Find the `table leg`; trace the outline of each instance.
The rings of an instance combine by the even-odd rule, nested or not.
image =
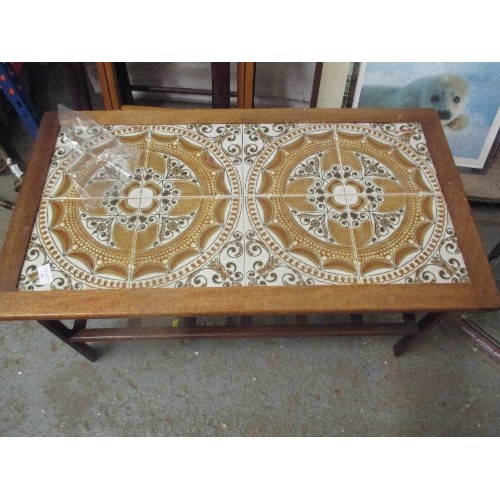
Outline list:
[[[241,316],[241,325],[244,326],[252,326],[253,322],[253,317],[251,316]]]
[[[85,328],[86,324],[86,320],[76,320],[73,329],[68,329],[62,322],[55,320],[37,321],[40,324],[80,354],[93,363],[98,356],[96,351],[85,343],[78,343],[78,344],[70,342],[71,336],[79,330]]]
[[[296,325],[308,326],[307,318],[307,315],[296,315],[295,317],[296,321]]]
[[[433,327],[450,314],[446,313],[429,313],[421,319],[418,323],[419,333],[415,335],[407,336],[402,337],[393,347],[393,351],[395,356],[397,357],[404,353],[408,348],[409,346],[416,338],[420,338],[426,333]]]
[[[500,257],[500,241],[490,252],[488,256],[488,259],[490,263],[497,258]]]

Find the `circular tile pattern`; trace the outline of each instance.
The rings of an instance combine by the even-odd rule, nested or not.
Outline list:
[[[429,260],[442,239],[446,223],[446,209],[440,194],[438,181],[433,171],[420,153],[395,136],[360,125],[345,125],[311,124],[296,129],[284,135],[264,148],[256,160],[248,175],[249,197],[247,203],[250,220],[258,235],[275,254],[294,268],[314,277],[326,276],[329,281],[336,282],[347,274],[366,282],[388,282],[405,277]],[[348,273],[346,265],[350,261],[356,264],[355,269]]]
[[[220,147],[193,131],[180,130],[173,126],[165,126],[151,133],[148,152],[141,157],[141,165],[136,169],[134,178],[108,178],[97,175],[87,184],[93,198],[85,201],[67,173],[77,159],[73,157],[64,159],[49,175],[38,223],[41,238],[51,257],[69,276],[95,286],[120,287],[133,279],[138,286],[161,286],[194,272],[208,262],[229,239],[239,218],[241,209],[240,198],[228,198],[228,194],[240,192],[240,182],[236,169]],[[128,135],[129,142],[134,142],[134,135]],[[154,280],[147,279],[154,273]]]

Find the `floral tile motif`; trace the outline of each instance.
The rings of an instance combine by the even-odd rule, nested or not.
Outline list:
[[[333,284],[357,283],[357,269],[355,265],[355,250],[352,243],[352,237],[348,222],[348,211],[326,206],[324,197],[289,196],[285,197],[246,197],[245,232],[246,260],[245,266],[247,285]]]
[[[411,284],[467,282],[469,278],[421,126],[415,123],[279,123],[271,124],[191,124],[144,126],[106,126],[116,138],[143,151],[133,177],[98,177],[90,179],[90,198],[83,198],[70,173],[75,160],[61,135],[58,139],[19,284],[19,290],[104,288],[332,285],[383,283]],[[51,284],[42,286],[36,283],[36,268],[49,263],[54,279]],[[86,132],[90,139],[100,140],[91,129]]]
[[[244,153],[243,166],[243,177],[245,185],[245,195],[250,196],[259,196],[272,195],[277,196],[302,194],[303,189],[313,189],[318,190],[325,186],[333,175],[334,165],[340,173],[340,166],[334,128],[333,124],[264,124],[260,125],[250,124],[244,126],[243,149]]]
[[[42,291],[51,290],[80,290],[93,288],[78,278],[72,271],[68,272],[61,269],[53,260],[48,250],[44,244],[35,228],[31,238],[25,258],[25,260],[18,284],[18,290],[25,291],[31,291],[38,290]],[[45,284],[40,284],[38,280],[38,274],[37,269],[48,264],[52,272],[53,282]]]
[[[302,126],[307,126],[307,124],[291,123],[278,123],[256,124],[250,123],[242,125],[243,163],[247,168],[252,167],[258,158],[267,147],[277,139],[279,139],[296,129]]]
[[[378,196],[371,195],[347,198],[348,202],[350,223],[357,255],[359,269],[358,270],[362,282],[391,282],[407,274],[427,260],[434,250],[442,235],[443,225],[440,221],[444,215],[444,205],[441,197],[402,194]]]
[[[436,174],[435,168],[432,161],[421,124],[417,123],[366,123],[357,125],[374,132],[380,132],[386,136],[387,135],[397,142],[399,147],[402,142],[408,149],[405,154],[416,155],[420,159],[427,163],[432,175]],[[433,187],[439,190],[439,186],[434,185]]]
[[[470,282],[467,271],[454,229],[448,215],[446,222],[446,226],[441,240],[437,242],[436,249],[432,254],[431,258],[411,273],[409,273],[402,279],[395,281],[395,283],[405,284],[440,283],[465,283]]]
[[[134,251],[131,287],[232,286],[242,286],[244,262],[242,242],[243,223],[242,218],[242,197],[201,198],[180,198],[172,204],[170,199],[154,199],[158,203],[151,212],[140,211]]]
[[[130,199],[108,199],[93,200],[71,199],[57,199],[42,200],[19,286],[22,290],[28,288],[34,260],[43,258],[60,277],[65,286],[72,288],[122,288],[128,286],[132,252],[137,222],[137,209],[130,205]]]
[[[434,167],[428,151],[420,125],[412,124],[339,124],[336,129],[344,185],[361,193],[441,193]]]
[[[447,258],[459,259],[460,281],[468,281],[468,277],[443,197],[439,196],[418,194],[351,195],[345,197],[355,249],[360,283],[384,283],[415,282],[415,273],[429,262],[435,262],[434,269],[440,265],[449,270],[452,265],[441,257],[436,261],[436,255],[446,239],[453,239],[454,251],[452,256],[448,253]],[[448,282],[440,272],[435,278],[435,282]]]
[[[416,282],[417,278],[410,278],[417,270],[431,262],[443,262],[444,257],[438,259],[436,255],[446,234],[453,239],[454,233],[421,126],[413,123],[389,124],[300,124],[261,140],[262,131],[277,130],[270,125],[253,126],[256,153],[246,158],[250,166],[246,179],[246,203],[253,232],[256,227],[273,235],[260,235],[262,243],[277,256],[276,244],[290,258],[293,253],[289,240],[293,230],[280,206],[286,206],[289,198],[316,200],[316,212],[300,211],[300,220],[316,224],[314,231],[302,224],[302,228],[313,238],[331,246],[341,243],[351,250],[344,260],[350,263],[353,276],[348,282],[375,283]],[[461,260],[459,277],[441,272],[434,275],[435,282],[468,281],[468,276],[457,244],[457,254]],[[316,270],[323,269],[318,257],[325,259],[323,251],[316,256]],[[265,215],[273,212],[281,216],[274,219]],[[307,252],[317,247],[309,240]],[[251,141],[245,137],[244,146],[250,147]],[[315,258],[310,256],[307,264],[311,265]],[[320,203],[327,209],[318,209]]]
[[[243,196],[241,180],[241,126],[227,125],[208,125],[186,126],[164,125],[151,127],[151,138],[149,146],[146,172],[157,182],[170,185],[182,192],[189,188],[190,192],[184,192],[184,196]]]

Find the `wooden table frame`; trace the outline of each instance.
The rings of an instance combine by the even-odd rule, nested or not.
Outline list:
[[[0,260],[0,320],[36,320],[89,359],[95,359],[95,354],[85,342],[133,339],[183,337],[302,335],[389,334],[402,335],[403,339],[394,347],[396,356],[404,351],[410,339],[426,331],[443,317],[443,313],[484,310],[500,308],[500,298],[456,168],[436,112],[432,110],[308,109],[251,110],[232,109],[228,110],[160,110],[89,112],[89,116],[103,124],[126,124],[143,125],[189,123],[356,122],[416,122],[421,123],[462,252],[471,282],[452,284],[372,285],[366,284],[341,286],[207,288],[99,290],[18,292],[16,288],[37,214],[59,127],[57,113],[48,113],[44,116],[7,234]],[[132,323],[133,331],[120,329],[86,329],[86,320],[92,318],[123,318],[164,317],[195,318],[199,316],[228,316],[287,315],[298,315],[300,323],[293,327],[254,327],[247,323],[237,327],[195,327],[192,319],[184,328],[143,329]],[[405,314],[403,323],[387,325],[360,323],[359,314],[376,312],[407,313],[432,312],[418,323],[411,314]],[[354,314],[352,325],[305,325],[304,314]],[[69,329],[60,323],[61,319],[75,319],[75,328]]]

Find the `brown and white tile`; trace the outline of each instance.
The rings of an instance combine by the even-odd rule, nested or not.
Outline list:
[[[337,135],[342,166],[342,172],[345,183],[350,182],[359,184],[361,192],[372,193],[382,191],[388,193],[430,193],[437,194],[441,193],[438,180],[427,149],[420,126],[407,124],[374,124],[344,124],[337,124]],[[410,142],[404,138],[410,133]],[[421,142],[414,138],[418,137]],[[415,142],[411,143],[412,137]]]
[[[160,184],[168,183],[186,193],[182,196],[242,196],[241,173],[241,128],[230,125],[192,126],[163,125],[151,127],[151,138],[148,154],[147,172]],[[193,189],[192,194],[184,191],[189,189]]]
[[[394,283],[404,284],[445,283],[468,283],[470,280],[468,273],[453,225],[448,213],[446,219],[446,226],[441,238],[433,249],[429,258],[414,271],[406,275]]]
[[[251,128],[244,140],[244,151],[248,152],[244,159],[244,169],[245,195],[250,196],[262,196],[301,195],[306,184],[316,190],[323,188],[334,178],[339,175],[340,164],[335,136],[335,126],[331,124],[314,123],[316,124],[295,124],[291,127],[284,124],[270,124],[263,126],[266,131],[273,130],[272,127],[283,128],[280,134],[266,141],[261,138],[262,134],[261,129],[256,128],[260,135]],[[250,141],[255,136],[256,144]]]
[[[132,145],[143,151],[133,178],[101,175],[72,178],[74,162],[63,137],[59,137],[19,285],[21,290],[148,287],[333,285],[363,283],[451,283],[469,280],[420,124],[342,124],[312,123],[308,124],[201,124],[149,126],[108,126],[107,131],[124,143]],[[54,282],[43,286],[36,283],[36,269],[47,263],[52,269]],[[85,182],[90,196],[83,198],[75,182]]]
[[[57,276],[63,280],[64,286],[75,289],[92,288],[123,288],[128,285],[133,245],[137,222],[136,210],[130,210],[126,205],[127,200],[103,199],[96,200],[68,199],[50,199],[42,201],[32,236],[32,246],[53,269]],[[24,266],[31,266],[29,254]],[[28,270],[24,269],[23,274],[28,277]]]
[[[43,244],[37,231],[34,231],[31,237],[18,283],[17,287],[19,291],[36,291],[59,290],[80,290],[94,288],[81,280],[72,273],[64,271],[58,266],[50,255],[45,245]],[[38,269],[48,265],[51,269],[52,281],[48,282],[40,282],[39,279]]]
[[[133,266],[131,287],[154,286],[158,287],[181,286],[228,286],[233,280],[235,284],[242,284],[238,274],[243,272],[243,256],[236,248],[240,242],[243,229],[242,212],[243,199],[239,197],[185,197],[176,200],[159,198],[153,201],[158,203],[153,210],[147,214],[142,211],[139,215],[133,261]],[[214,276],[219,272],[219,277]]]
[[[361,195],[355,199],[350,197],[349,213],[361,283],[397,283],[412,275],[432,258],[445,234],[448,215],[442,196],[408,194],[396,195]]]
[[[286,197],[250,197],[245,200],[246,209],[245,218],[245,272],[248,285],[323,284],[341,284],[357,282],[357,269],[353,263],[355,258],[351,234],[347,221],[347,212],[335,211],[326,205],[324,197],[288,196]]]

